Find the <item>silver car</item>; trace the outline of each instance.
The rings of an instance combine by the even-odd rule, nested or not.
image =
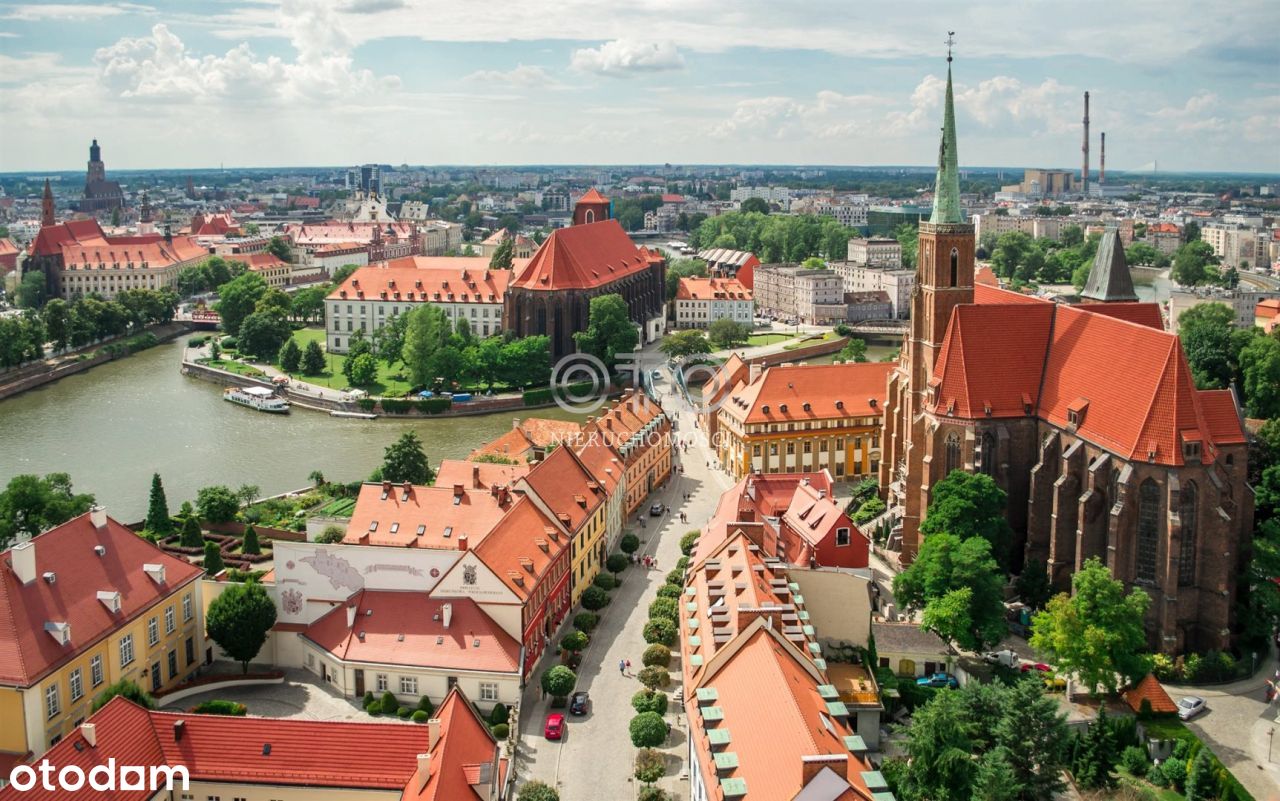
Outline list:
[[[1181,720],[1188,720],[1197,715],[1206,709],[1206,704],[1203,698],[1196,696],[1188,696],[1181,699],[1177,702],[1178,715]]]

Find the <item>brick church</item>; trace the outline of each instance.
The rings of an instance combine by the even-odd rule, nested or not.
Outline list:
[[[1179,338],[1164,331],[1158,305],[1138,302],[1116,232],[1107,232],[1100,243],[1090,280],[1077,305],[1058,303],[974,283],[974,229],[961,215],[953,97],[949,62],[942,137],[931,219],[920,224],[917,283],[912,298],[910,329],[899,364],[888,380],[880,481],[901,521],[901,549],[904,562],[916,555],[932,487],[953,469],[987,473],[1008,493],[1007,517],[1015,533],[1014,564],[1036,559],[1046,563],[1055,588],[1069,591],[1071,575],[1090,557],[1101,557],[1115,578],[1145,590],[1152,599],[1147,621],[1149,646],[1164,653],[1228,647],[1239,578],[1243,574],[1252,528],[1252,491],[1246,484],[1247,446],[1240,411],[1231,390],[1196,390]]]
[[[554,231],[524,267],[512,278],[505,307],[503,327],[519,336],[546,335],[551,338],[551,357],[553,361],[577,350],[573,334],[587,329],[590,300],[595,297],[619,293],[628,305],[632,319],[642,330],[641,342],[651,341],[661,333],[665,299],[665,260],[658,252],[636,246],[616,220],[611,219],[609,201],[592,188],[576,204],[572,226]]]

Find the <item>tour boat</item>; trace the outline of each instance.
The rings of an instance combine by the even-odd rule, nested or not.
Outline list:
[[[263,412],[285,414],[289,413],[290,407],[288,400],[274,396],[273,391],[264,387],[252,386],[248,387],[234,387],[224,390],[224,399],[228,401],[252,408]]]

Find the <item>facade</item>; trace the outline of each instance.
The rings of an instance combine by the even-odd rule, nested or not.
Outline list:
[[[872,633],[875,638],[879,667],[891,669],[895,675],[906,678],[912,678],[929,675],[936,672],[953,672],[956,661],[955,655],[941,637],[915,623],[904,622],[900,623],[872,622]]]
[[[826,365],[782,365],[761,370],[757,363],[750,366],[748,376],[737,384],[718,409],[718,457],[723,468],[738,479],[752,473],[791,473],[827,470],[838,480],[848,480],[876,474],[881,464],[880,422],[883,406],[883,384],[894,365],[886,363],[853,363]]]
[[[728,319],[749,326],[753,322],[754,304],[751,291],[735,279],[685,277],[680,279],[674,304],[677,328],[708,328],[715,320]]]
[[[79,207],[80,211],[92,214],[124,208],[123,193],[118,183],[106,179],[105,165],[101,158],[101,150],[95,138],[90,147],[84,191]]]
[[[1023,215],[1004,215],[992,213],[974,214],[975,236],[979,242],[990,234],[998,237],[1009,232],[1020,231],[1035,239],[1047,238],[1056,241],[1060,239],[1062,228],[1073,225],[1082,226],[1082,221],[1059,217],[1043,217],[1029,214]]]
[[[786,317],[793,317],[806,324],[831,324],[844,321],[845,312],[843,298],[844,289],[842,279],[832,270],[804,268],[793,264],[769,264],[756,267],[753,289],[757,308],[764,314]]]
[[[159,776],[161,790],[117,790],[91,793],[115,801],[155,801],[159,799],[257,799],[277,801],[334,801],[357,798],[373,801],[501,801],[505,798],[507,762],[484,721],[461,690],[454,688],[445,695],[427,725],[401,726],[371,723],[264,718],[149,711],[120,696],[112,700],[43,756],[51,766],[79,768],[81,777],[101,782],[104,771],[116,787],[135,781],[132,772],[119,773],[124,766],[137,767],[138,775]],[[23,792],[11,785],[0,790],[1,800],[58,801],[74,796],[64,789],[45,790],[37,780],[34,787]],[[183,791],[179,769],[184,769],[190,782]],[[173,778],[172,790],[164,787],[165,778]]]
[[[17,264],[17,257],[20,251],[20,249],[11,238],[0,238],[0,280],[9,273],[15,271]]]
[[[1280,298],[1280,292],[1242,289],[1227,290],[1214,288],[1205,288],[1191,291],[1179,290],[1171,291],[1168,303],[1168,313],[1170,330],[1177,334],[1181,315],[1187,310],[1203,303],[1220,303],[1232,309],[1235,327],[1247,329],[1256,325],[1256,307],[1260,302],[1272,299]]]
[[[897,239],[891,238],[852,238],[848,241],[847,252],[848,261],[868,266],[895,268],[901,268],[901,245]]]
[[[616,221],[609,218],[609,203],[592,189],[576,206],[573,226],[553,231],[525,266],[515,268],[502,327],[520,336],[547,335],[551,341],[552,362],[577,350],[573,333],[587,330],[590,299],[609,294],[620,294],[628,305],[632,321],[641,329],[641,342],[653,341],[662,331],[665,311],[665,261],[659,253],[635,245]]]
[[[974,231],[960,216],[953,101],[949,81],[934,214],[920,229],[918,289],[913,300],[911,327],[900,364],[889,379],[883,436],[886,452],[879,474],[891,507],[901,519],[902,558],[908,562],[919,549],[919,524],[927,512],[932,487],[954,469],[988,473],[1008,495],[1007,517],[1015,533],[1014,561],[1037,559],[1047,564],[1054,587],[1068,590],[1072,574],[1090,557],[1100,557],[1114,577],[1155,597],[1146,620],[1150,647],[1165,652],[1218,649],[1230,646],[1234,600],[1252,525],[1252,495],[1246,483],[1247,449],[1239,411],[1230,390],[1196,391],[1178,337],[1161,330],[1157,308],[1101,292],[1101,302],[1068,306],[974,284]],[[1123,287],[1126,277],[1106,275],[1117,266],[1101,247],[1093,268],[1100,288]]]
[[[513,258],[524,259],[531,258],[535,249],[535,243],[529,238],[521,234],[511,232],[506,229],[499,229],[480,243],[479,250],[479,255],[490,259],[504,240],[510,238],[514,239]]]
[[[736,204],[751,198],[760,198],[771,204],[777,204],[782,212],[789,212],[794,191],[786,187],[764,186],[752,186],[750,187],[738,187],[730,190],[730,200]]]
[[[1019,194],[1031,197],[1058,197],[1070,194],[1078,189],[1075,185],[1074,174],[1071,170],[1025,169],[1023,181],[1019,184],[1002,187],[1002,192]]]
[[[827,200],[814,203],[811,207],[816,215],[832,217],[843,226],[850,227],[860,227],[868,224],[868,206],[864,203],[851,203]]]
[[[509,270],[489,270],[487,257],[427,257],[417,256],[360,268],[326,297],[326,345],[330,352],[345,353],[354,331],[363,331],[367,337],[398,315],[424,304],[434,305],[444,311],[452,326],[465,319],[476,336],[486,337],[500,332],[505,298],[511,275]]]
[[[118,292],[131,289],[162,289],[174,287],[180,270],[200,263],[208,258],[208,251],[189,237],[154,234],[131,236],[110,236],[104,233],[95,218],[43,226],[29,249],[23,272],[38,271],[44,274],[49,296],[69,299],[94,292],[107,300],[114,299]]]
[[[884,292],[888,297],[891,307],[891,317],[905,319],[909,316],[911,295],[915,286],[916,274],[914,269],[891,266],[886,262],[879,264],[867,264],[852,260],[841,262],[832,262],[830,268],[842,279],[844,292]],[[851,239],[850,249],[852,254],[853,247]]]
[[[1270,266],[1269,246],[1270,238],[1269,232],[1250,226],[1221,223],[1210,223],[1201,228],[1201,239],[1211,246],[1223,265],[1239,269],[1245,269]]]
[[[9,549],[0,561],[0,691],[0,757],[41,753],[72,733],[89,716],[94,699],[110,684],[128,678],[152,693],[167,690],[189,679],[204,659],[204,635],[200,578],[204,570],[169,555],[95,509]]]
[[[651,492],[671,476],[673,443],[671,422],[662,409],[660,403],[632,390],[627,390],[622,398],[596,418],[588,418],[582,427],[585,441],[601,442],[611,448],[622,461],[625,483],[624,515],[628,517],[639,509]]]
[[[760,263],[754,253],[718,248],[700,250],[696,257],[705,261],[709,277],[734,278],[750,290],[753,286],[753,278],[754,270]]]
[[[894,318],[894,309],[889,294],[884,291],[867,291],[863,292],[844,292],[844,303],[846,310],[845,321],[849,323],[856,323],[874,320],[888,320]]]
[[[292,265],[273,254],[263,252],[249,255],[242,259],[246,262],[250,271],[258,274],[263,277],[269,288],[282,289],[292,283]]]

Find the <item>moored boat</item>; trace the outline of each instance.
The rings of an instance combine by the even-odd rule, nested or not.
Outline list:
[[[226,389],[223,396],[225,400],[268,413],[285,414],[289,413],[290,406],[288,401],[275,395],[272,390],[262,387],[251,386],[249,387],[234,387]]]

